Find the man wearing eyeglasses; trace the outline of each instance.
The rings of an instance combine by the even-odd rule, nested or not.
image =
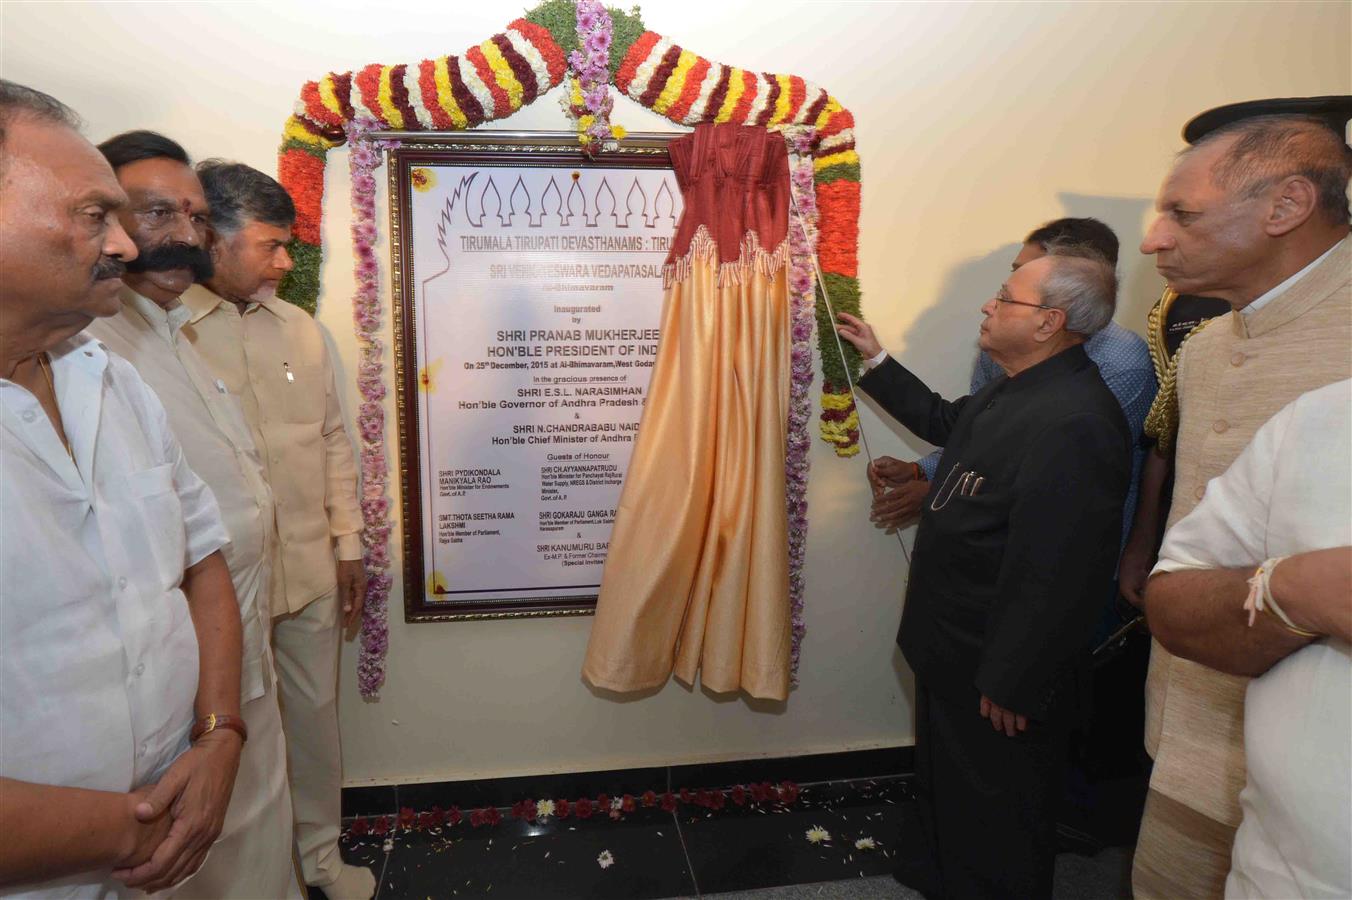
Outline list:
[[[977,393],[947,402],[884,352],[868,323],[841,313],[838,331],[868,359],[882,357],[858,385],[915,435],[945,448],[922,508],[898,643],[916,678],[916,802],[904,825],[897,879],[931,897],[1051,896],[1055,848],[1055,812],[1064,787],[1069,728],[1082,713],[1087,648],[1111,587],[1122,530],[1122,506],[1131,474],[1131,429],[1083,344],[1113,318],[1117,280],[1111,264],[1091,249],[1065,248],[1019,267],[984,306],[979,344],[1004,372]]]

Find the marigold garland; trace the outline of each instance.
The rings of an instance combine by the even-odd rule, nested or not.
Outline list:
[[[285,126],[278,176],[298,205],[298,222],[292,249],[297,265],[279,288],[279,295],[313,312],[318,296],[324,160],[328,150],[343,143],[342,125],[363,114],[387,128],[460,130],[505,117],[560,83],[568,72],[568,53],[579,49],[577,8],[573,0],[545,0],[500,33],[457,56],[446,56],[406,66],[370,65],[353,72],[332,74],[303,86],[295,113]],[[645,28],[636,9],[627,12],[606,7],[611,20],[608,70],[614,86],[633,100],[681,125],[728,121],[751,125],[803,124],[814,126],[814,178],[820,213],[819,251],[824,283],[835,309],[858,315],[860,306],[857,260],[861,176],[851,113],[821,88],[795,75],[756,73],[708,60]],[[818,340],[823,372],[823,397],[839,403],[849,396],[847,375],[859,372],[859,356],[848,346],[842,360],[831,329],[818,327]],[[823,417],[823,435],[842,456],[857,454],[857,423],[841,429],[842,421]],[[818,298],[819,326],[825,317],[824,303]]]
[[[751,72],[706,59],[645,28],[636,8],[628,12],[601,7],[610,24],[581,21],[598,3],[581,7],[573,0],[545,0],[501,32],[455,56],[447,55],[409,65],[372,64],[350,72],[332,73],[303,85],[293,114],[284,125],[277,176],[296,204],[297,220],[289,249],[295,265],[278,288],[278,295],[314,313],[320,289],[324,179],[328,151],[348,141],[345,130],[360,120],[362,130],[463,130],[506,117],[561,83],[570,70],[569,55],[584,49],[590,75],[601,75],[598,63],[605,54],[610,83],[631,99],[681,125],[728,122],[762,127],[807,126],[818,224],[817,247],[823,277],[814,290],[827,290],[835,310],[860,315],[860,295],[857,266],[861,174],[854,143],[852,114],[823,89],[795,75]],[[860,367],[859,355],[848,345],[842,358],[822,296],[815,303],[823,376],[821,434],[842,457],[858,454],[858,416],[847,384]],[[374,330],[378,318],[369,299],[375,263],[360,254],[359,292],[365,310],[357,310],[359,337],[375,356],[359,375],[363,383],[382,380]],[[597,82],[589,97],[578,82],[579,95],[590,119],[578,127],[599,142],[623,133],[609,127],[607,85]],[[386,566],[389,524],[366,517],[367,566]],[[368,469],[384,457],[383,419],[379,434],[375,429],[377,401],[367,398],[361,427],[363,440],[371,443]],[[361,667],[374,692],[383,678],[384,642],[376,639],[379,657],[364,652]],[[384,604],[368,602],[363,628],[383,637]],[[370,590],[389,590],[383,574]],[[353,202],[364,202],[353,185]],[[593,41],[583,48],[578,35]]]

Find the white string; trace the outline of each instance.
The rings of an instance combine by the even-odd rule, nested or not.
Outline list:
[[[816,278],[816,282],[823,296],[831,324],[831,329],[842,363],[850,396],[857,411],[859,407],[855,384],[839,333],[836,329],[837,315],[824,279],[818,256],[815,251],[811,254]],[[801,211],[798,205],[795,193],[790,190],[790,203],[794,214],[803,233],[806,245],[809,233]],[[862,422],[862,417],[857,415],[860,440],[863,451],[871,465],[874,461]],[[901,529],[893,530],[908,565],[908,575],[911,562],[910,552],[903,541]]]

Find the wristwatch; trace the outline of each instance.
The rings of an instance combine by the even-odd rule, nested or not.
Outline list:
[[[240,735],[242,742],[246,742],[248,738],[247,728],[241,717],[228,715],[219,715],[212,713],[196,721],[190,733],[190,742],[194,743],[204,736],[217,729],[226,729],[234,731]]]

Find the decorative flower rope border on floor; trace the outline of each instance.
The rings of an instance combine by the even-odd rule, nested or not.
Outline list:
[[[735,786],[725,789],[686,789],[659,793],[651,790],[637,796],[630,794],[613,796],[603,793],[594,798],[522,800],[510,806],[510,818],[533,822],[555,819],[606,817],[618,821],[639,808],[658,808],[667,812],[677,812],[682,806],[702,808],[715,811],[725,808],[729,803],[737,807],[786,807],[796,804],[802,789],[792,781],[776,784],[765,782]],[[399,832],[425,832],[442,830],[466,823],[475,828],[500,825],[504,818],[499,808],[490,806],[462,811],[457,805],[446,809],[436,806],[429,810],[417,811],[406,806],[396,815],[357,817],[347,824],[343,834],[349,840],[370,835],[382,836]]]

